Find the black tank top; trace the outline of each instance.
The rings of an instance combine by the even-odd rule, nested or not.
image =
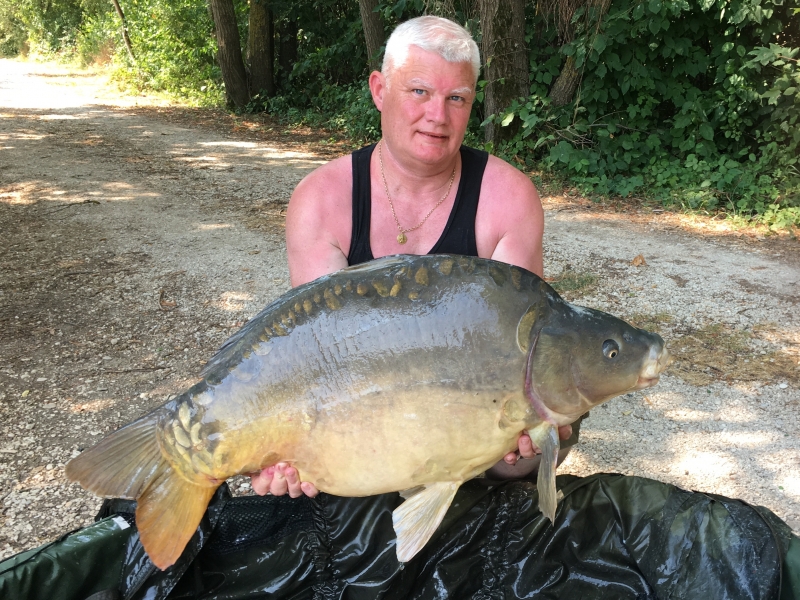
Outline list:
[[[475,233],[475,221],[483,175],[488,159],[488,153],[461,145],[460,151],[462,162],[461,177],[453,207],[444,229],[439,239],[428,254],[458,254],[478,257]],[[370,159],[376,144],[355,151],[352,155],[353,190],[352,197],[353,212],[351,242],[348,257],[348,265],[357,265],[374,259],[370,244],[371,194]]]

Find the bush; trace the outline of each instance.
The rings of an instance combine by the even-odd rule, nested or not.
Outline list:
[[[775,39],[797,44],[796,22],[789,7],[766,0],[737,0],[733,2],[708,0],[617,0],[611,6],[600,28],[592,18],[575,17],[580,34],[575,41],[560,48],[560,54],[548,39],[540,37],[531,54],[531,96],[515,104],[505,114],[493,116],[502,123],[521,118],[522,132],[502,151],[544,161],[546,166],[566,173],[585,190],[604,195],[643,196],[696,209],[727,210],[753,216],[771,225],[794,222],[800,202],[800,175],[798,171],[800,90],[799,49],[775,44]],[[581,87],[573,102],[557,109],[550,103],[546,93],[564,57],[574,57],[576,67],[583,75]]]
[[[215,59],[216,44],[212,34],[213,25],[204,0],[129,0],[125,5],[125,14],[136,61],[132,63],[120,42],[116,47],[117,77],[137,89],[168,93],[196,105],[221,105],[224,99],[219,68]]]

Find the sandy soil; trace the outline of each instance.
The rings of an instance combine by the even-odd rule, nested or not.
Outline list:
[[[64,479],[63,465],[84,448],[193,383],[203,363],[234,330],[288,287],[283,238],[284,207],[294,186],[309,170],[348,150],[319,131],[287,130],[265,119],[241,119],[219,112],[178,108],[153,99],[119,94],[100,75],[45,65],[0,60],[0,478],[0,559],[90,523],[101,501]],[[562,468],[571,473],[614,471],[651,477],[689,488],[733,496],[767,506],[800,531],[800,245],[795,238],[731,230],[727,223],[646,209],[622,211],[566,196],[546,197],[546,275],[572,300],[617,314],[660,331],[679,359],[656,388],[617,399],[594,411],[583,427],[582,442]],[[237,479],[235,489],[246,494],[247,483]]]

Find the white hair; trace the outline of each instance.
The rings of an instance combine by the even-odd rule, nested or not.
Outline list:
[[[397,26],[387,41],[381,72],[388,80],[392,71],[404,65],[407,59],[410,45],[416,46],[426,51],[436,53],[448,62],[457,63],[470,62],[476,83],[480,69],[480,57],[477,45],[468,31],[459,24],[444,18],[429,15],[411,19]]]

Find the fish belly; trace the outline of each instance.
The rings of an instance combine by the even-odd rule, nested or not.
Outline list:
[[[462,482],[482,472],[515,447],[519,434],[526,426],[523,421],[509,422],[505,410],[511,398],[494,393],[428,388],[421,387],[390,394],[377,394],[339,405],[321,413],[307,439],[298,445],[296,457],[285,457],[298,468],[302,479],[313,482],[323,491],[341,496],[362,496],[402,490],[429,483],[443,481]]]

